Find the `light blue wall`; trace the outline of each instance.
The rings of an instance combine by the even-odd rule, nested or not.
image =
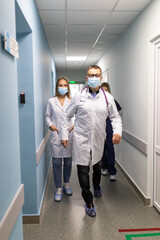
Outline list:
[[[52,69],[54,73],[54,77],[56,78],[56,71],[53,59],[44,30],[42,26],[37,8],[35,2],[32,0],[25,1],[23,0],[17,0],[18,3],[24,15],[32,30],[33,34],[33,57],[34,79],[34,94],[35,116],[35,121],[36,143],[36,149],[38,148],[44,136],[45,132],[44,118],[44,113],[46,106],[46,102],[50,93],[50,88],[47,86],[51,86],[51,69]]]
[[[38,165],[36,165],[36,153],[48,130],[45,121],[45,111],[47,102],[51,95],[52,91],[51,70],[53,73],[54,78],[56,78],[56,70],[53,57],[50,50],[46,36],[39,17],[35,2],[32,0],[18,0],[15,5],[15,0],[0,1],[0,28],[1,40],[4,36],[5,29],[16,39],[16,31],[17,33],[17,39],[19,43],[20,59],[16,59],[4,51],[3,46],[3,41],[1,41],[0,52],[0,114],[1,118],[0,123],[0,177],[0,221],[19,188],[21,184],[21,179],[25,186],[25,203],[23,209],[23,214],[35,215],[40,213],[42,203],[46,184],[47,177],[49,170],[51,159],[48,142],[42,155]],[[10,240],[23,240],[22,221],[22,215],[21,212],[11,233]],[[19,92],[25,92],[26,96],[26,104],[22,105],[19,102]],[[16,16],[19,19],[16,25]],[[30,60],[26,63],[26,59]]]
[[[26,93],[26,103],[24,106],[20,106],[21,120],[22,126],[25,121],[27,123],[26,129],[21,126],[22,131],[20,135],[22,140],[21,145],[21,155],[23,155],[22,170],[22,178],[25,185],[25,197],[26,201],[23,210],[24,215],[40,214],[44,191],[51,160],[50,154],[47,151],[49,150],[48,143],[43,154],[42,155],[38,165],[36,165],[36,153],[48,130],[45,120],[46,103],[51,95],[51,86],[52,88],[51,74],[52,70],[56,79],[56,71],[53,56],[52,56],[44,30],[42,26],[35,2],[31,0],[26,1],[22,0],[17,0],[18,6],[24,16],[23,17],[30,28],[32,33],[25,36],[26,42],[28,37],[32,43],[32,56],[33,60],[31,63],[30,69],[32,72],[32,76],[28,76],[28,70],[23,68],[22,73],[24,81],[21,80],[23,87],[18,90]],[[29,54],[30,48],[26,47],[22,54]],[[24,39],[19,37],[19,42],[24,44]],[[23,28],[22,26],[17,24],[19,29]],[[25,141],[27,141],[27,147],[25,150]],[[27,131],[31,128],[31,131]],[[26,135],[27,139],[24,139]]]
[[[1,41],[0,48],[0,117],[0,181],[0,221],[10,204],[13,199],[19,188],[21,183],[20,170],[20,159],[19,136],[18,107],[17,82],[17,66],[16,59],[4,51],[2,41]],[[6,0],[4,1],[0,1],[0,30],[1,40],[4,37],[4,31],[7,30],[16,40],[15,21],[15,0]],[[19,240],[23,239],[22,231],[22,227],[21,212],[19,216],[11,234],[10,239]]]
[[[20,228],[18,227],[22,225],[22,213],[21,213],[18,218],[14,228],[13,229],[10,235],[10,236],[9,240],[22,240],[23,238],[23,231],[22,227]]]
[[[18,34],[17,39],[19,46],[19,58],[17,62],[18,78],[18,97],[20,97],[20,93],[25,93],[25,97],[26,103],[21,105],[19,100],[19,117],[20,139],[20,145],[21,167],[21,177],[22,183],[26,185],[24,189],[25,193],[25,202],[23,208],[23,213],[37,213],[37,196],[36,191],[37,193],[36,178],[36,164],[35,160],[36,156],[35,141],[34,113],[34,101],[33,78],[33,64],[32,41],[32,33],[28,34],[27,35],[23,33],[24,34]]]
[[[45,192],[44,183],[47,184],[47,176],[49,173],[49,167],[51,163],[50,160],[50,155],[51,157],[50,150],[50,145],[49,140],[46,146],[45,150],[42,155],[41,159],[38,166],[37,167],[37,203],[38,209],[38,213],[39,215],[41,210],[43,198]]]

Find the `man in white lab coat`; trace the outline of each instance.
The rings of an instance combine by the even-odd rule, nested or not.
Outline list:
[[[102,195],[100,186],[101,174],[101,160],[103,153],[104,143],[106,136],[106,120],[109,115],[112,123],[113,129],[113,144],[118,144],[121,140],[122,128],[122,124],[121,119],[117,110],[114,99],[109,93],[100,88],[100,84],[102,79],[102,72],[100,66],[94,65],[88,68],[86,77],[87,81],[87,86],[80,92],[75,95],[71,101],[70,105],[67,108],[62,117],[61,132],[62,145],[66,148],[68,145],[68,131],[70,119],[75,115],[74,129],[73,138],[73,146],[72,157],[73,161],[77,164],[77,169],[79,181],[80,185],[82,189],[82,196],[85,202],[85,210],[88,215],[92,217],[96,216],[95,208],[93,202],[93,195],[90,190],[89,171],[89,165],[92,164],[93,166],[93,177],[92,181],[94,194],[94,197],[101,197]]]

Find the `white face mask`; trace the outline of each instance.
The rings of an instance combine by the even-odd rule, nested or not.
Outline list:
[[[64,87],[58,87],[58,91],[61,95],[65,95],[68,91],[68,88]]]
[[[100,77],[94,77],[96,76],[92,77],[89,77],[88,80],[88,85],[93,88],[95,88],[99,86],[100,84]]]

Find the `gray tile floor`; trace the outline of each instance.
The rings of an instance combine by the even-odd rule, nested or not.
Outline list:
[[[140,233],[122,233],[118,232],[118,229],[151,228],[160,227],[160,215],[154,207],[146,207],[140,198],[136,194],[120,171],[117,172],[117,182],[109,182],[107,177],[102,176],[101,186],[103,195],[101,199],[95,199],[94,202],[96,208],[97,216],[92,218],[85,214],[83,201],[77,177],[76,166],[73,164],[72,174],[70,184],[73,190],[73,195],[70,197],[63,195],[62,202],[58,203],[54,201],[54,193],[55,189],[52,174],[50,174],[49,181],[47,188],[42,211],[42,218],[40,224],[24,225],[24,240],[127,240],[125,235],[136,234],[142,234]],[[136,237],[136,240],[143,240],[141,239],[150,240],[160,240],[160,236],[149,236],[145,237]]]

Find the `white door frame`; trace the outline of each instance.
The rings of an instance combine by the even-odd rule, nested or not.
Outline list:
[[[155,173],[154,175],[155,167],[155,152],[154,148],[155,142],[155,99],[156,81],[157,83],[156,74],[157,68],[156,63],[157,65],[156,56],[157,52],[156,50],[157,46],[160,42],[160,34],[150,40],[150,45],[149,52],[150,50],[149,59],[149,72],[148,91],[148,139],[148,187],[149,185],[148,191],[148,195],[151,196],[151,203],[152,207],[154,205],[155,193],[155,183],[154,185],[155,179]]]

